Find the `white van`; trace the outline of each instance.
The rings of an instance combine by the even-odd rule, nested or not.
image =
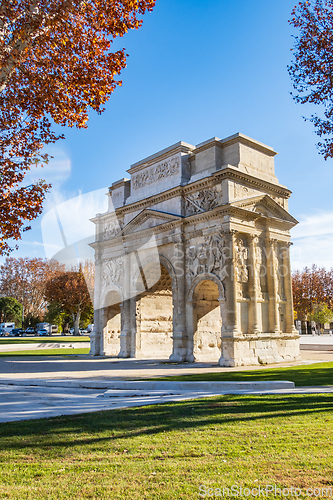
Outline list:
[[[11,322],[7,322],[9,323],[1,323],[0,326],[0,336],[6,336],[6,334],[10,334],[15,327],[15,323]]]

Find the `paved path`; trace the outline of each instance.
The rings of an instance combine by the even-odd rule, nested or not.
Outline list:
[[[333,335],[326,334],[322,335],[310,335],[300,335],[300,350],[333,351]]]
[[[71,357],[54,356],[42,357],[37,356],[7,357],[0,358],[0,380],[7,379],[15,380],[56,379],[66,379],[70,380],[84,378],[94,380],[114,380],[140,378],[146,378],[173,375],[202,373],[229,372],[244,370],[255,370],[262,368],[284,367],[323,361],[333,361],[333,351],[302,351],[302,361],[294,363],[286,363],[261,367],[253,366],[231,368],[227,367],[221,367],[216,364],[206,363],[197,363],[171,364],[166,360],[155,360],[125,359],[94,357],[87,355],[79,355]]]
[[[245,390],[241,388],[218,390],[204,390],[200,387],[196,390],[192,385],[191,390],[167,389],[142,390],[104,389],[79,388],[70,386],[70,382],[66,381],[64,386],[56,386],[50,387],[50,382],[45,382],[49,385],[24,386],[0,384],[0,423],[6,422],[40,418],[47,418],[62,415],[68,415],[105,410],[142,406],[209,397],[227,394],[292,394],[317,393],[333,393],[333,386],[301,388],[288,387],[284,389],[269,389],[269,383],[260,390],[254,388]],[[86,381],[87,387],[94,385],[94,381]],[[43,384],[40,380],[36,383]]]
[[[70,358],[61,356],[42,358],[33,356],[0,358],[0,422],[65,415],[110,409],[153,404],[212,396],[220,394],[281,394],[333,392],[333,386],[301,388],[294,388],[292,385],[284,388],[255,387],[235,386],[231,388],[212,386],[209,390],[200,386],[185,386],[167,389],[163,381],[161,387],[147,388],[147,382],[143,383],[142,388],[131,386],[125,381],[131,378],[146,378],[158,376],[197,373],[228,372],[258,369],[258,367],[223,368],[216,365],[202,363],[174,365],[160,360],[151,360],[99,358],[78,355]],[[304,351],[302,355],[304,359],[296,364],[306,364],[321,361],[333,361],[333,352]],[[287,363],[279,366],[292,366],[295,364]]]

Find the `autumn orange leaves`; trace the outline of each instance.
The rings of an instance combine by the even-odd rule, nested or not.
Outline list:
[[[112,41],[130,30],[139,28],[142,22],[141,17],[146,11],[152,10],[156,0],[92,0],[87,2],[80,0],[33,0],[2,0],[0,8],[0,163],[1,172],[0,195],[0,254],[8,253],[11,249],[8,239],[20,239],[22,231],[27,230],[26,221],[33,220],[42,210],[43,199],[50,186],[42,181],[35,183],[28,188],[23,186],[25,174],[36,163],[42,164],[48,161],[48,154],[42,154],[43,146],[54,142],[63,137],[54,133],[51,128],[52,120],[59,125],[86,127],[90,109],[100,113],[114,90],[121,82],[118,78],[126,63],[125,49],[112,52]]]

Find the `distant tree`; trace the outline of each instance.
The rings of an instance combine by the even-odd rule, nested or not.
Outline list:
[[[47,311],[44,317],[44,321],[58,326],[58,331],[60,332],[66,330],[66,324],[70,320],[59,304],[54,302],[51,302],[47,307]]]
[[[323,118],[313,114],[309,120],[314,124],[316,134],[325,139],[317,144],[318,149],[325,159],[333,157],[333,130],[333,4],[333,0],[301,0],[292,12],[291,25],[299,30],[299,36],[295,36],[295,42],[293,51],[294,60],[288,69],[294,88],[297,92],[293,97],[297,103],[321,105],[323,110]]]
[[[318,304],[326,304],[327,308],[331,308],[333,304],[333,270],[328,271],[324,268],[320,268],[313,264],[311,268],[305,267],[302,271],[298,270],[292,273],[293,301],[295,310],[299,319],[304,319],[312,314],[314,308],[318,306]]]
[[[0,323],[9,322],[21,322],[22,318],[22,305],[15,298],[11,297],[0,297]]]
[[[24,317],[37,318],[43,317],[47,309],[47,303],[45,295],[45,288],[47,281],[65,270],[65,266],[54,260],[50,260],[38,258],[18,258],[8,257],[5,262],[0,268],[0,289],[3,295],[14,297],[24,306]]]
[[[89,110],[93,110],[100,114],[115,88],[122,83],[117,78],[126,64],[125,48],[111,52],[113,39],[141,26],[140,16],[153,8],[156,0],[92,0],[85,2],[81,0],[2,0],[0,7],[0,168],[1,172],[0,193],[0,254],[7,254],[11,249],[8,238],[20,239],[22,231],[29,229],[25,224],[41,213],[44,197],[50,185],[41,180],[28,186],[22,185],[26,174],[34,164],[44,164],[50,157],[42,151],[42,147],[64,137],[51,131],[51,121],[61,125],[87,127]]]
[[[90,296],[92,301],[93,301],[94,293],[95,271],[95,265],[93,261],[88,259],[81,265],[81,269],[85,279]]]
[[[74,271],[65,272],[55,277],[48,282],[46,286],[46,297],[49,303],[56,303],[65,314],[69,314],[72,318],[74,326],[74,334],[79,335],[79,330],[81,315],[91,314],[93,311],[93,306],[81,267],[78,272]]]
[[[308,319],[315,322],[317,324],[321,324],[330,323],[333,319],[333,311],[329,309],[326,303],[320,303],[318,304],[314,304],[312,312],[309,315]]]

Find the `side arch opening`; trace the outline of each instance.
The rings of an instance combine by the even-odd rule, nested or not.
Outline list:
[[[103,355],[118,356],[120,351],[121,316],[121,297],[117,291],[109,291],[104,300],[103,308],[104,316],[103,339]]]
[[[147,266],[142,270],[145,278],[147,290],[137,297],[136,312],[137,356],[141,358],[168,358],[172,353],[172,349],[173,343],[172,339],[173,327],[173,305],[172,282],[171,278],[165,266],[160,264],[160,269],[158,269],[159,278],[157,282],[154,278],[156,275],[156,263],[151,266]],[[150,283],[156,283],[149,288],[148,287]]]
[[[194,327],[193,344],[193,354],[196,361],[209,362],[217,362],[221,355],[221,334],[222,322],[220,305],[219,300],[219,292],[218,285],[211,280],[207,279],[199,282],[194,289],[193,298]]]

